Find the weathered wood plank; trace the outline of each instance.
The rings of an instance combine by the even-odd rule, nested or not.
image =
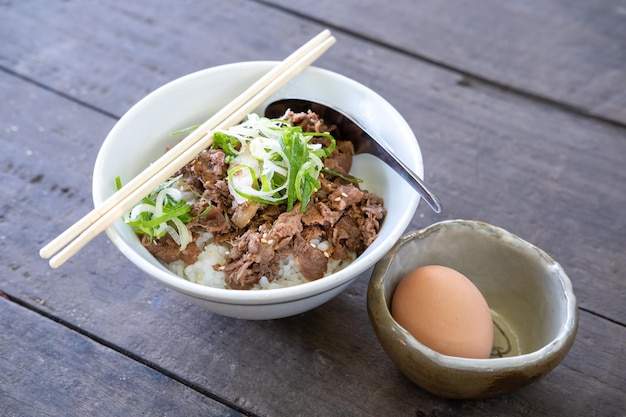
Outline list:
[[[143,416],[150,415],[187,416],[206,415],[241,416],[242,414],[170,378],[61,325],[0,297],[0,375],[0,407],[3,417],[33,416]]]
[[[431,397],[414,387],[395,370],[376,342],[365,313],[366,274],[338,298],[312,312],[284,320],[264,322],[239,321],[208,314],[141,274],[101,236],[57,272],[36,256],[40,246],[90,209],[90,173],[98,146],[115,121],[109,114],[121,115],[128,106],[161,83],[196,68],[237,60],[281,58],[322,28],[307,21],[245,1],[228,2],[227,12],[217,7],[227,2],[183,2],[174,9],[151,7],[138,2],[56,3],[33,1],[2,5],[0,63],[11,73],[0,73],[0,95],[9,98],[0,116],[0,209],[0,289],[49,313],[260,415],[442,415],[619,415],[623,409],[625,327],[583,312],[579,339],[564,363],[545,380],[508,397],[486,402],[450,402]],[[502,226],[541,246],[562,263],[571,276],[582,306],[616,322],[626,323],[623,251],[626,221],[621,214],[626,200],[621,159],[626,151],[623,129],[594,121],[475,82],[466,83],[458,75],[343,34],[338,43],[319,63],[370,85],[397,106],[419,135],[426,161],[427,179],[444,201],[446,212],[439,217],[421,207],[412,224],[413,229],[446,218],[476,218]],[[241,30],[239,23],[259,20],[280,21],[282,25],[260,25],[253,30]],[[41,87],[53,88],[82,103],[61,97]],[[34,79],[40,86],[17,78],[13,72]]]
[[[266,2],[342,29],[389,45],[429,61],[546,99],[559,102],[597,116],[622,123],[626,123],[626,93],[623,87],[626,83],[626,9],[620,0],[587,1],[583,0],[536,0],[521,2],[492,0],[479,2],[460,0],[442,2],[435,0],[400,0],[381,4],[375,1],[317,1],[314,6],[305,0],[270,0]]]
[[[362,306],[366,282],[362,280],[347,293],[314,311],[290,319],[262,322],[239,321],[215,316],[186,303],[170,292],[150,286],[132,300],[137,305],[130,309],[122,303],[107,303],[114,295],[93,291],[99,302],[86,308],[79,303],[68,303],[74,312],[60,312],[88,329],[95,324],[113,341],[168,370],[181,375],[207,390],[216,392],[243,407],[261,415],[323,416],[328,415],[378,415],[389,412],[393,415],[454,415],[458,413],[469,416],[502,415],[512,416],[617,415],[626,406],[622,388],[626,382],[622,372],[625,352],[623,328],[583,312],[579,338],[564,363],[544,380],[509,396],[487,401],[446,401],[431,396],[416,388],[397,371],[376,343]],[[133,390],[139,398],[148,389],[135,386]],[[60,350],[73,355],[75,348],[60,346]],[[58,305],[56,296],[42,302]],[[62,289],[69,290],[68,284],[61,284]],[[80,384],[87,384],[80,376]]]
[[[457,76],[343,36],[339,44],[323,59],[326,66],[365,82],[395,103],[418,133],[425,153],[427,175],[446,203],[445,217],[477,218],[507,227],[538,244],[562,262],[580,284],[582,306],[625,322],[626,312],[621,302],[611,303],[615,292],[625,292],[623,280],[594,262],[597,242],[589,242],[589,246],[563,245],[562,237],[575,233],[593,240],[605,239],[607,265],[620,265],[624,234],[614,234],[624,228],[624,220],[618,214],[626,197],[613,189],[625,179],[619,160],[624,151],[618,141],[624,136],[623,130],[582,121],[572,122],[573,116],[546,106],[531,104],[477,83],[461,88]],[[137,37],[157,38],[157,30],[192,19],[191,8],[176,21],[166,13],[160,15],[152,8],[141,14],[138,6],[75,9],[77,4],[62,5],[55,18],[39,22],[41,32],[31,32],[30,43],[19,48],[27,51],[46,68],[78,83],[68,91],[91,91],[81,98],[114,114],[121,114],[130,100],[137,100],[167,74],[179,76],[183,56],[163,60],[161,76],[149,69],[154,56],[163,56],[157,43],[147,52]],[[293,49],[303,40],[293,39],[288,47],[281,46],[275,51],[269,41],[265,46],[267,52],[260,53],[246,45],[254,45],[251,39],[222,25],[226,17],[208,13],[204,28],[216,23],[216,33],[233,40],[229,44],[238,46],[236,57],[252,59]],[[171,32],[169,42],[183,43],[188,38],[188,54],[202,47],[193,40],[202,38],[196,26],[190,25],[184,33]],[[111,35],[97,38],[79,29],[78,11],[88,13],[84,19],[98,21],[102,26],[97,32]],[[273,20],[286,17],[257,8],[240,8],[239,21],[261,16]],[[71,45],[67,56],[45,55],[50,37],[58,45]],[[83,155],[88,149],[92,158],[106,130],[102,130],[78,152]],[[104,54],[125,43],[130,50],[139,51],[132,62],[127,55]],[[275,28],[267,31],[246,36],[280,40],[281,34]],[[235,49],[210,54],[212,62],[226,61]],[[123,83],[109,75],[119,70],[128,74]],[[305,29],[297,20],[291,19],[293,29],[281,28],[284,32]],[[118,33],[122,21],[122,30],[142,28],[132,38],[128,32]],[[56,88],[58,83],[42,75],[41,80]],[[551,201],[553,212],[544,211],[544,201]],[[107,107],[106,99],[115,97],[115,107]],[[68,63],[67,71],[58,71],[60,63]],[[511,186],[507,202],[500,200]],[[92,164],[82,166],[86,176]],[[610,215],[597,217],[597,209]],[[426,221],[441,219],[427,214]],[[389,74],[389,67],[397,68],[397,73]],[[96,50],[85,59],[83,52]],[[88,90],[88,85],[100,85],[95,90]],[[317,29],[309,27],[306,32],[316,33]],[[615,282],[607,287],[604,279]],[[613,217],[617,223],[605,222]],[[429,223],[416,221],[415,226]],[[486,196],[488,190],[499,190]],[[29,66],[18,64],[17,69]],[[97,65],[99,72],[91,71]]]
[[[579,119],[569,113],[508,94],[478,82],[469,85],[457,75],[349,37],[339,36],[339,43],[319,61],[322,66],[339,71],[369,85],[397,106],[418,134],[425,154],[427,179],[442,196],[446,207],[445,218],[463,217],[484,220],[512,230],[553,254],[572,274],[584,307],[626,323],[626,311],[616,294],[626,294],[626,284],[614,272],[625,264],[620,253],[626,239],[626,220],[620,215],[626,196],[614,189],[625,180],[620,160],[626,152],[622,146],[625,130]],[[193,69],[238,60],[282,58],[320,28],[284,14],[244,1],[225,10],[220,0],[212,3],[185,3],[172,14],[167,7],[147,7],[137,2],[101,4],[20,2],[7,9],[5,30],[9,36],[4,60],[14,70],[112,114],[120,115],[133,103],[160,84]],[[233,22],[255,19],[284,22],[280,27],[262,26],[255,31],[239,31]],[[104,129],[87,139],[77,154],[95,156],[97,146],[108,130]],[[412,224],[420,227],[444,217],[427,214]],[[586,242],[564,242],[564,236],[585,236]],[[601,248],[606,262],[596,263],[597,248]],[[91,162],[80,167],[88,176]],[[82,22],[91,22],[89,31]],[[599,218],[598,211],[608,214]]]
[[[56,90],[119,116],[129,107],[149,92],[172,79],[194,71],[217,65],[245,60],[280,60],[322,29],[316,26],[298,24],[280,28],[273,25],[258,25],[255,31],[241,30],[250,21],[279,21],[286,17],[292,22],[297,21],[281,13],[245,0],[180,1],[174,6],[167,2],[142,1],[138,2],[101,1],[96,5],[85,2],[50,2],[34,0],[0,5],[0,65],[27,77],[32,78]],[[113,88],[122,84],[123,89]]]
[[[101,236],[59,271],[51,271],[43,260],[37,259],[37,250],[46,239],[41,230],[61,231],[67,221],[90,206],[87,200],[91,156],[81,148],[87,142],[96,140],[83,134],[89,126],[91,132],[109,129],[111,119],[7,75],[0,76],[0,89],[13,99],[7,119],[2,120],[3,130],[2,176],[3,218],[0,227],[0,289],[112,343],[250,411],[264,415],[377,415],[381,413],[429,415],[460,412],[469,415],[575,415],[583,410],[614,414],[623,406],[621,391],[625,378],[616,372],[624,366],[625,328],[584,313],[578,342],[564,363],[544,381],[508,397],[492,401],[455,403],[434,398],[416,388],[399,374],[377,344],[365,310],[366,275],[335,300],[311,312],[285,320],[257,322],[240,321],[213,315],[195,306],[141,274]],[[462,194],[450,172],[442,170],[438,182],[447,181],[453,185],[447,193]],[[463,214],[476,208],[469,195],[459,201],[474,205],[469,208],[452,202],[453,214]],[[487,201],[512,212],[519,200],[500,202],[490,193]],[[57,207],[71,211],[67,216],[49,212],[40,207]],[[37,125],[29,122],[32,108],[38,108]],[[578,287],[592,302],[599,294],[586,292],[586,287]],[[521,175],[528,170],[513,164],[514,174]],[[65,162],[54,148],[62,148],[69,157]],[[415,224],[425,222],[428,215],[416,217]],[[489,180],[485,189],[498,186],[497,181]],[[496,191],[506,194],[508,187],[502,185]],[[477,163],[463,169],[481,170]],[[493,208],[486,207],[484,215],[493,215]],[[463,184],[472,189],[472,176]],[[597,406],[596,397],[608,400]],[[611,145],[610,134],[604,140]]]

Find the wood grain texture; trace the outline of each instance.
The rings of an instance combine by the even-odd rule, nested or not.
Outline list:
[[[98,344],[102,340],[199,390],[212,393],[256,415],[414,415],[419,416],[478,415],[544,416],[623,415],[626,356],[626,285],[620,273],[625,269],[626,219],[621,215],[626,199],[623,156],[626,152],[625,129],[605,123],[474,80],[408,55],[339,31],[337,44],[318,63],[370,86],[397,107],[417,133],[426,163],[426,180],[443,200],[445,213],[437,216],[421,205],[410,226],[412,230],[447,218],[473,218],[501,226],[540,246],[562,264],[571,277],[582,309],[579,336],[566,360],[544,380],[511,395],[494,400],[453,402],[433,397],[415,387],[396,370],[376,341],[364,307],[369,270],[340,296],[313,311],[283,320],[253,322],[230,319],[206,312],[139,272],[101,235],[61,269],[53,271],[36,254],[40,247],[91,208],[90,175],[99,145],[120,115],[143,95],[170,79],[203,67],[242,60],[281,59],[322,28],[300,17],[248,1],[181,2],[176,8],[160,2],[108,2],[99,3],[26,1],[0,4],[0,95],[7,97],[0,118],[0,290],[94,338],[84,342],[97,351],[105,369],[115,369],[124,360]],[[24,323],[34,320],[48,329],[48,318],[19,309],[11,316]],[[237,23],[263,20],[281,23],[242,30]],[[147,384],[133,388],[148,398],[153,395]],[[82,410],[69,399],[59,399],[71,409]],[[67,344],[58,354],[70,355],[74,348]],[[53,322],[51,333],[64,334]],[[8,372],[20,367],[3,362]],[[17,388],[2,389],[14,396]]]
[[[339,43],[320,60],[320,65],[347,75],[371,87],[394,104],[415,130],[423,150],[426,166],[426,178],[445,204],[445,214],[436,217],[422,207],[412,229],[446,218],[471,218],[485,221],[507,228],[543,248],[570,272],[583,307],[626,323],[626,310],[621,301],[626,295],[626,283],[613,272],[625,266],[621,248],[626,240],[626,219],[618,215],[626,201],[626,195],[613,192],[626,178],[620,162],[626,150],[624,129],[580,118],[566,111],[509,94],[486,84],[474,82],[469,85],[453,72],[447,72],[414,59],[344,35],[338,35]],[[156,40],[164,28],[196,19],[196,10],[191,7],[177,20],[161,9],[142,7],[141,2],[115,7],[104,4],[101,9],[82,3],[65,3],[63,9],[36,12],[48,18],[35,24],[38,28],[16,52],[44,57],[49,37],[56,39],[56,44],[74,45],[64,57],[53,55],[48,61],[38,58],[43,74],[54,74],[60,62],[69,62],[60,74],[76,83],[73,88],[59,91],[111,115],[120,115],[147,92],[186,72],[181,65],[182,59],[162,59],[158,73],[149,71],[151,61],[159,52],[159,42],[140,50],[136,37],[142,35]],[[183,44],[186,39],[188,54],[195,59],[204,42],[204,28],[216,24],[215,30],[228,46],[228,50],[213,49],[207,65],[250,59],[261,59],[250,34],[240,35],[229,23],[258,16],[284,22],[280,29],[262,28],[254,36],[264,39],[282,39],[284,33],[306,33],[270,48],[271,59],[280,59],[318,31],[318,27],[304,25],[296,18],[242,2],[241,15],[224,20],[220,7],[207,7],[205,21],[186,26],[185,33],[166,29],[168,42]],[[89,155],[93,162],[99,145],[113,123],[112,119],[106,129],[91,132],[73,155]],[[80,18],[100,23],[97,32],[110,35],[97,38],[77,38]],[[107,54],[125,42],[137,53],[131,61],[129,55]],[[107,74],[118,69],[125,71],[129,78],[122,81]],[[42,76],[40,80],[56,90],[59,86],[57,80]],[[564,245],[569,236],[581,236],[579,243]],[[85,176],[90,174],[92,161],[80,166]],[[599,247],[607,261],[601,264],[596,263]],[[85,57],[82,52],[98,48],[99,52]],[[15,13],[15,25],[26,26]],[[114,107],[105,102],[108,97],[115,98]],[[120,30],[130,32],[132,28],[140,33],[133,36]],[[78,217],[68,216],[65,226]],[[24,42],[20,37],[10,43]],[[598,211],[608,214],[599,218]],[[33,19],[32,14],[21,19]]]
[[[140,416],[153,415],[186,416],[205,415],[238,416],[242,414],[183,385],[155,370],[149,368],[95,342],[84,336],[50,320],[44,320],[37,314],[0,297],[0,309],[2,316],[0,323],[0,407],[4,417],[39,416]]]
[[[36,130],[52,131],[47,140],[66,145],[70,155],[80,155],[80,129],[71,130],[65,136],[55,133],[59,128],[48,128],[49,118],[43,116],[31,132],[17,122],[24,141],[4,141],[6,153],[14,167],[1,182],[10,186],[3,190],[11,203],[2,223],[1,288],[64,319],[180,376],[259,414],[282,415],[283,410],[293,415],[314,415],[313,408],[323,415],[335,412],[375,414],[384,408],[406,414],[416,409],[425,414],[462,412],[468,415],[483,415],[507,409],[519,410],[538,409],[534,403],[544,404],[537,415],[556,415],[573,412],[589,403],[590,395],[611,399],[610,404],[618,404],[622,379],[616,373],[609,382],[588,386],[590,372],[605,376],[607,371],[619,369],[623,355],[609,350],[623,345],[624,336],[619,327],[590,316],[581,326],[581,337],[588,347],[577,354],[578,343],[563,365],[545,381],[557,380],[554,387],[543,382],[510,397],[480,404],[466,403],[461,409],[457,404],[434,398],[415,388],[398,373],[379,348],[367,321],[364,298],[367,274],[337,299],[314,311],[294,318],[272,322],[244,322],[215,316],[202,310],[145,277],[116,252],[103,235],[59,272],[50,271],[44,261],[37,258],[36,251],[42,240],[41,228],[63,229],[65,218],[46,214],[45,224],[20,222],[20,218],[37,218],[40,205],[67,208],[90,206],[84,198],[76,199],[81,187],[88,187],[88,180],[70,172],[85,163],[46,158],[29,138],[39,139]],[[100,129],[108,128],[108,118],[96,112],[63,104],[66,100],[50,93],[32,94],[36,89],[28,83],[12,82],[13,96],[23,98],[22,110],[31,108],[34,97],[52,120],[58,117],[69,125],[86,125]],[[573,379],[585,390],[579,401],[563,402],[564,406],[554,407],[544,391],[565,398]],[[258,388],[268,384],[288,392],[285,402],[265,399],[271,388]],[[39,171],[31,161],[45,161],[55,167]],[[56,182],[64,177],[66,190],[62,192]],[[584,359],[591,355],[598,359],[589,365]],[[598,355],[597,349],[605,349],[604,355]],[[12,113],[16,115],[21,112],[16,106]],[[324,407],[317,403],[324,397]],[[352,402],[361,397],[369,400]]]
[[[535,0],[522,2],[490,0],[478,2],[463,0],[442,1],[432,0],[403,0],[384,3],[384,7],[375,0],[356,0],[336,2],[331,0],[318,1],[313,8],[306,0],[267,0],[266,2],[376,41],[448,68],[483,79],[609,120],[624,124],[626,120],[626,93],[623,87],[626,83],[626,6],[619,0],[601,0],[592,2],[581,0]]]

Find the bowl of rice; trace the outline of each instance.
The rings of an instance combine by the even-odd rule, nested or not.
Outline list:
[[[423,164],[419,145],[409,125],[394,107],[377,93],[357,82],[337,73],[316,67],[309,67],[275,93],[243,122],[220,137],[221,149],[207,149],[154,193],[148,205],[140,204],[106,230],[109,239],[130,261],[152,278],[217,314],[242,319],[264,320],[292,316],[320,306],[341,292],[385,255],[402,235],[417,209],[420,197],[413,188],[381,160],[366,154],[353,155],[348,172],[322,162],[310,183],[319,185],[311,190],[310,200],[292,201],[292,196],[273,202],[290,181],[262,180],[268,171],[280,179],[284,167],[277,162],[280,146],[273,155],[270,140],[276,129],[294,128],[302,114],[279,122],[263,117],[265,107],[276,99],[295,97],[326,103],[347,113],[375,137],[380,138],[418,175],[423,176]],[[157,89],[138,102],[118,121],[102,144],[93,168],[93,204],[98,205],[115,192],[121,183],[128,182],[179,140],[172,133],[201,124],[271,69],[277,62],[257,61],[230,64],[199,71],[172,81]],[[333,222],[339,224],[358,211],[376,220],[360,229],[375,230],[369,237],[358,236],[359,245],[351,244],[345,232],[330,229],[315,219],[324,211],[311,209],[315,205],[332,208]],[[187,223],[168,221],[166,237],[144,230],[146,210],[162,213],[160,205],[173,212],[180,209],[181,202],[193,201],[183,212]],[[322,138],[322,133],[301,134],[309,153],[330,158],[337,153],[340,141]],[[261,146],[247,141],[246,128],[266,132]],[[222,177],[216,179],[216,158],[228,161]],[[256,167],[259,152],[266,156],[266,166]],[[260,186],[253,189],[245,181],[258,181]],[[276,257],[269,267],[263,260]],[[270,219],[276,223],[262,223],[259,218]],[[232,155],[228,150],[238,137]],[[276,142],[285,145],[280,133]],[[312,127],[312,115],[305,122]]]

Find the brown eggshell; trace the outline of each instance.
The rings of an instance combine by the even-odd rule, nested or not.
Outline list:
[[[411,272],[398,284],[392,299],[392,315],[395,320],[421,343],[444,355],[478,359],[489,358],[493,343],[493,324],[489,306],[477,287],[467,278],[457,271],[447,267],[435,265],[419,267]]]

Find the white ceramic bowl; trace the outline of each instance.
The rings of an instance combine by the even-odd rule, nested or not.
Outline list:
[[[189,297],[215,313],[243,319],[271,319],[291,316],[317,307],[341,292],[364,271],[380,259],[395,243],[404,232],[416,210],[420,197],[413,189],[384,163],[370,155],[356,155],[352,173],[363,179],[362,187],[383,197],[388,213],[375,242],[356,260],[339,272],[319,280],[292,287],[268,290],[244,291],[212,288],[190,282],[170,272],[143,247],[131,229],[120,220],[107,230],[107,234],[116,247],[139,268],[165,285]],[[115,192],[115,178],[119,175],[125,184],[153,161],[161,156],[172,139],[168,134],[179,129],[203,122],[234,98],[274,66],[276,62],[245,62],[216,67],[193,73],[173,81],[152,92],[129,110],[113,128],[103,143],[96,160],[93,177],[93,199],[96,206]],[[267,103],[279,98],[294,97],[316,100],[332,105],[348,113],[363,125],[371,134],[384,140],[418,175],[423,176],[423,163],[418,143],[411,129],[399,113],[383,98],[368,88],[346,77],[327,70],[310,67],[297,76],[255,111],[261,115]]]

